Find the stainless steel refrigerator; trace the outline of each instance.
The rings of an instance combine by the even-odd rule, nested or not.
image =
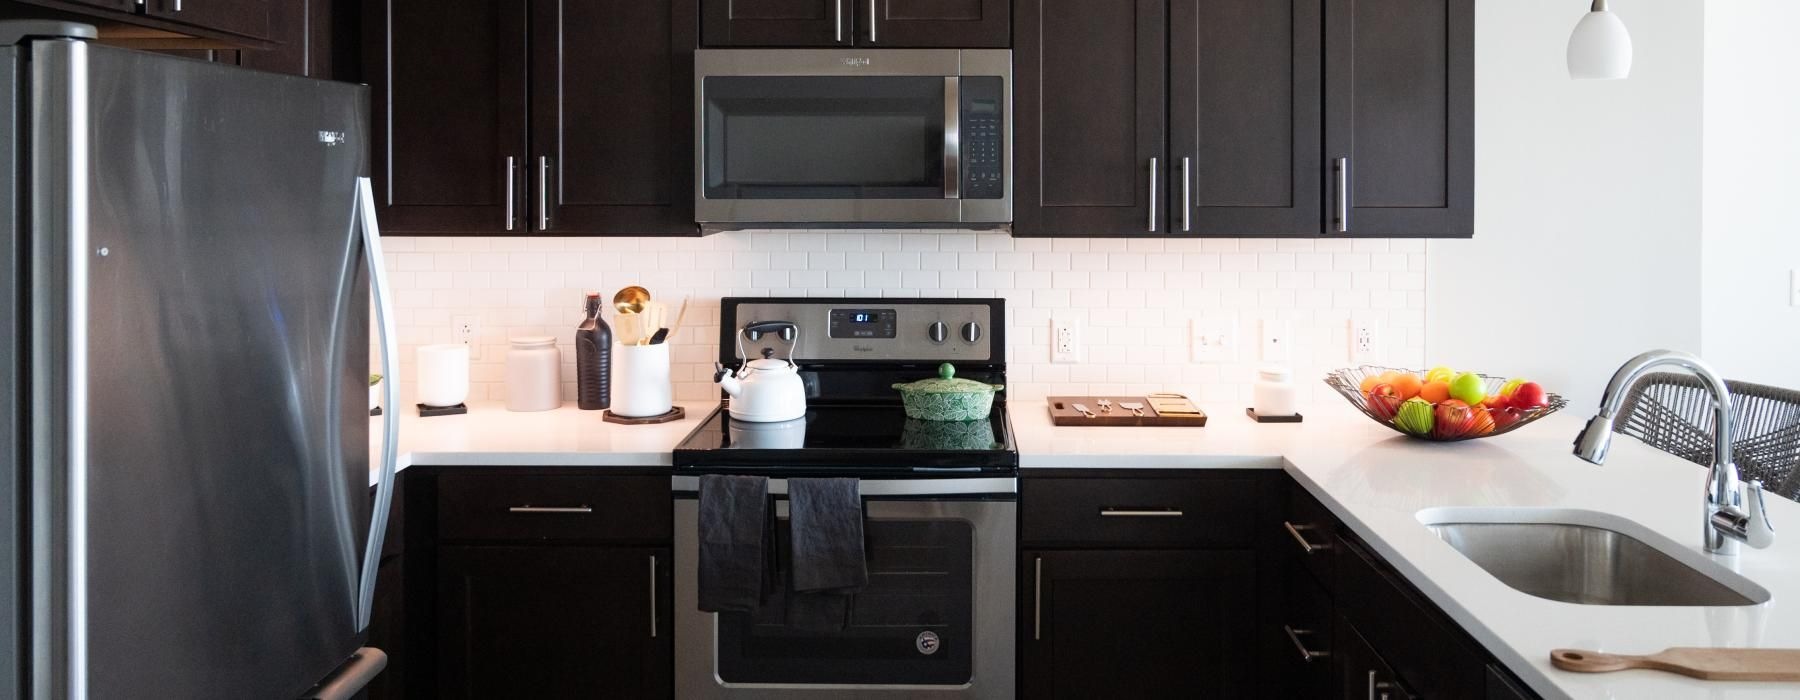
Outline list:
[[[384,653],[364,646],[389,480],[371,497],[372,482],[392,471],[392,433],[371,477],[368,396],[371,326],[392,330],[383,298],[372,313],[369,292],[383,287],[368,188],[368,94],[362,86],[270,74],[97,45],[88,26],[46,22],[0,22],[0,238],[0,334],[0,446],[9,457],[0,487],[0,634],[0,698],[261,698],[348,697],[385,665]]]

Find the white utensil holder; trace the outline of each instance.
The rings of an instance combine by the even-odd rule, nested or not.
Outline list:
[[[469,391],[469,348],[461,344],[434,344],[421,346],[416,350],[417,380],[415,389],[417,402],[430,407],[446,407],[461,404],[467,400]]]
[[[613,401],[610,410],[615,415],[636,418],[658,416],[667,413],[673,409],[669,343],[649,345],[631,345],[615,344],[613,348]]]

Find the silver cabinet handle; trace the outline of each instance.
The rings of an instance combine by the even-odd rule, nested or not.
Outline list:
[[[1317,651],[1307,648],[1300,637],[1316,634],[1314,630],[1298,629],[1288,625],[1283,625],[1284,631],[1301,654],[1303,662],[1309,663],[1316,658],[1325,658],[1331,655],[1329,651]]]
[[[877,27],[878,21],[877,17],[879,0],[870,0],[870,16],[869,39],[871,43],[877,43]]]
[[[655,639],[658,635],[657,587],[658,579],[657,557],[653,554],[649,556],[649,567],[650,579],[649,588],[650,610],[650,637]]]
[[[1183,157],[1182,162],[1182,232],[1191,231],[1191,192],[1192,188],[1191,179],[1191,166],[1189,157]]]
[[[1042,557],[1034,557],[1035,570],[1034,579],[1034,607],[1033,640],[1041,640],[1042,564]]]
[[[533,514],[586,514],[594,512],[592,507],[585,505],[566,507],[556,507],[524,505],[509,507],[508,511],[512,513]]]
[[[539,200],[538,204],[539,210],[539,223],[538,230],[547,232],[550,222],[548,210],[548,204],[549,200],[547,191],[549,160],[546,156],[540,156],[538,160],[538,169],[539,179],[538,188]]]
[[[1140,509],[1136,510],[1130,509],[1122,509],[1102,508],[1098,514],[1103,517],[1182,517],[1185,513],[1179,509],[1168,509],[1158,510]]]
[[[1336,210],[1334,223],[1336,232],[1347,233],[1349,228],[1348,220],[1349,212],[1349,157],[1341,157],[1334,160],[1334,165],[1336,188]]]
[[[1157,210],[1158,158],[1152,157],[1149,163],[1149,194],[1148,221],[1147,228],[1148,232],[1157,232]]]
[[[394,298],[383,262],[382,240],[377,219],[372,182],[368,177],[358,177],[356,183],[357,216],[365,255],[370,268],[370,285],[381,351],[380,370],[385,378],[382,402],[384,408],[382,453],[377,488],[376,502],[372,509],[358,593],[357,630],[366,629],[370,620],[382,546],[391,509],[396,476],[399,439],[399,413],[393,408],[400,405],[398,389],[398,368],[400,349],[394,309]]]
[[[1376,700],[1377,674],[1379,673],[1375,670],[1369,670],[1367,673],[1367,700]]]
[[[176,12],[183,12],[183,4],[182,0],[174,0],[173,5],[173,10]]]
[[[505,197],[506,201],[505,208],[505,231],[514,231],[516,221],[515,198],[516,165],[514,157],[508,156],[505,160],[506,164],[505,173]]]
[[[1316,529],[1314,525],[1307,524],[1297,525],[1284,520],[1283,525],[1287,532],[1298,542],[1304,553],[1310,554],[1315,551],[1330,549],[1331,544],[1315,544],[1307,540],[1302,531],[1310,531]]]

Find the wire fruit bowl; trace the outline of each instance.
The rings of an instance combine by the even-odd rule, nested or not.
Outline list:
[[[1361,412],[1372,420],[1409,437],[1430,441],[1449,442],[1491,437],[1511,432],[1566,407],[1568,401],[1559,394],[1548,393],[1546,406],[1526,409],[1490,409],[1477,405],[1471,407],[1469,420],[1463,426],[1447,428],[1435,419],[1439,404],[1431,404],[1434,419],[1430,428],[1420,433],[1405,429],[1398,423],[1399,415],[1392,413],[1386,417],[1373,407],[1360,388],[1364,379],[1390,372],[1408,373],[1421,377],[1426,373],[1407,369],[1365,365],[1359,367],[1334,370],[1325,377],[1325,381]],[[1507,378],[1478,374],[1484,380],[1487,395],[1497,394],[1506,382]]]

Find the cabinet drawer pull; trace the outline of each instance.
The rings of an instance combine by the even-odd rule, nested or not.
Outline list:
[[[1149,186],[1148,199],[1149,203],[1148,214],[1147,231],[1153,233],[1157,231],[1158,183],[1158,157],[1151,157],[1149,163],[1149,173],[1148,182]]]
[[[1098,514],[1103,517],[1182,517],[1185,513],[1179,509],[1124,509],[1102,508]]]
[[[1037,556],[1034,560],[1035,571],[1034,576],[1034,607],[1033,640],[1041,640],[1041,618],[1042,558]]]
[[[869,37],[871,44],[877,43],[878,6],[877,6],[878,0],[870,0],[870,18]]]
[[[650,621],[650,637],[655,639],[658,635],[657,586],[658,580],[657,558],[654,554],[649,556],[649,569],[650,575],[649,579]]]
[[[1284,630],[1289,638],[1302,655],[1302,660],[1309,663],[1316,658],[1322,658],[1331,656],[1330,651],[1315,651],[1306,647],[1300,637],[1316,634],[1315,630],[1297,629],[1288,625],[1283,625]]]
[[[834,0],[834,21],[835,35],[834,42],[843,42],[843,4],[845,0]]]
[[[1191,200],[1192,185],[1191,180],[1191,167],[1190,158],[1183,156],[1182,161],[1182,232],[1191,232],[1191,213],[1192,209]]]
[[[1335,232],[1346,234],[1349,230],[1349,166],[1349,158],[1341,157],[1334,160],[1336,195],[1334,223]]]
[[[1331,544],[1315,544],[1307,540],[1301,532],[1314,530],[1315,526],[1310,524],[1296,525],[1291,522],[1284,521],[1283,525],[1286,530],[1298,543],[1304,552],[1308,554],[1318,550],[1330,550]]]
[[[548,231],[550,224],[548,188],[549,170],[549,159],[544,156],[539,156],[538,163],[539,224],[537,228],[541,231]]]
[[[508,511],[513,513],[540,514],[587,514],[593,512],[593,508],[587,505],[571,506],[540,506],[525,505],[509,507]]]
[[[508,156],[505,160],[505,197],[506,201],[505,208],[505,230],[510,232],[514,230],[516,218],[515,203],[516,166],[514,157]]]
[[[1415,696],[1397,681],[1378,681],[1378,670],[1368,670],[1368,677],[1367,696],[1368,700],[1412,700]]]

